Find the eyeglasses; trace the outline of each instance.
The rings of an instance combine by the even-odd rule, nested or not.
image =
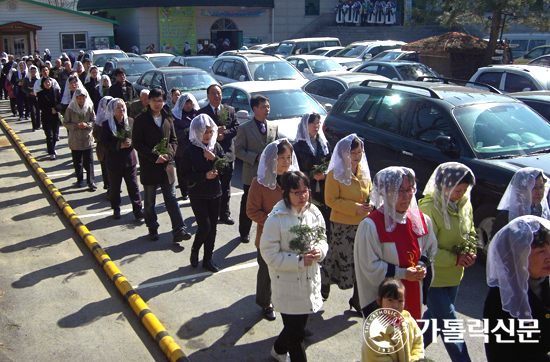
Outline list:
[[[312,191],[309,189],[302,191],[289,192],[297,197],[305,196],[306,195],[310,193]]]
[[[404,194],[412,195],[416,192],[416,188],[415,187],[411,187],[411,188],[404,190],[400,189],[399,191],[398,189],[398,193],[400,197],[406,195]]]

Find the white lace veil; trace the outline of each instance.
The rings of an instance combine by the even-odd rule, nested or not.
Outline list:
[[[199,105],[197,101],[193,95],[189,93],[183,93],[178,99],[173,109],[172,108],[172,113],[177,119],[181,119],[182,117],[182,113],[184,106],[187,101],[187,100],[191,100],[193,103],[193,108],[196,112],[200,109]]]
[[[206,114],[200,114],[193,119],[190,125],[189,138],[191,143],[206,150],[213,151],[216,143],[217,135],[217,126],[210,116]],[[213,127],[214,134],[206,146],[202,141],[203,136],[206,130],[206,127]]]
[[[38,79],[39,71],[38,73],[38,69],[35,65],[31,65],[28,70],[26,74],[26,78],[30,81],[32,80],[31,70],[34,69],[35,69],[37,73],[36,72],[36,76]]]
[[[424,190],[424,196],[429,195],[433,196],[435,208],[444,219],[446,229],[451,230],[450,219],[448,211],[450,200],[450,196],[454,190],[459,184],[462,179],[469,173],[474,177],[473,173],[469,167],[457,162],[447,162],[438,166],[431,176]],[[472,207],[470,201],[470,195],[473,185],[469,185],[467,191],[457,202],[457,212],[459,216],[460,224],[460,232],[463,239],[468,240],[472,227],[472,221],[470,217],[472,211]]]
[[[101,76],[101,82],[100,87],[103,87],[103,83],[106,78],[108,81],[109,87],[111,87],[112,83],[111,85],[111,80],[109,76],[105,74]]]
[[[88,93],[85,88],[77,88],[70,103],[67,109],[71,109],[74,113],[79,114],[86,115],[90,109],[93,113],[93,104]],[[77,97],[82,95],[86,96],[86,100],[83,106],[81,108],[78,104],[77,101]]]
[[[65,84],[64,90],[61,102],[63,104],[70,104],[71,100],[70,87],[70,76],[69,78]],[[78,85],[77,89],[84,89],[84,88],[78,76],[74,75],[76,79]]]
[[[336,145],[329,164],[328,171],[334,170],[334,178],[340,182],[347,186],[351,185],[352,173],[351,157],[350,154],[352,141],[358,136],[354,133],[340,140]],[[361,160],[359,164],[358,171],[366,184],[370,183],[370,171],[364,150],[363,143],[364,142],[360,141],[363,152]]]
[[[531,245],[534,239],[534,233],[540,229],[540,224],[550,230],[550,221],[536,216],[526,215],[512,220],[493,237],[489,246],[487,261],[487,284],[492,287],[499,287],[500,291],[503,310],[508,312],[514,317],[520,319],[532,319],[528,296],[529,282],[528,260],[531,250]]]
[[[119,102],[123,102],[122,103],[124,107],[123,116],[123,124],[125,129],[129,131],[130,127],[128,120],[126,105],[123,99],[118,98],[114,98],[108,103],[106,113],[105,111],[105,116],[112,133],[116,136],[117,131],[116,124],[117,120],[115,118],[115,110]]]
[[[310,117],[314,113],[308,112],[303,115],[299,125],[295,141],[305,141],[308,145],[313,154],[315,155],[315,151],[310,139],[308,126]],[[320,128],[317,136],[325,156],[329,153],[328,143],[324,134],[322,128]]]
[[[86,75],[85,79],[84,84],[88,84],[86,83],[90,82],[91,78],[91,71],[95,68],[98,72],[99,74],[99,70],[98,69],[96,66],[91,66],[93,67],[90,67]]]
[[[106,112],[108,104],[113,98],[109,96],[105,96],[99,101],[95,123],[100,126],[102,126],[103,122],[108,119],[106,117]]]
[[[83,72],[85,68],[84,67],[82,63],[83,62],[77,61],[76,61],[73,66],[72,71],[76,71],[79,76],[81,74],[77,71],[80,69],[82,69]]]
[[[286,141],[290,143],[287,138],[279,139],[267,145],[261,155],[259,165],[258,167],[257,180],[260,184],[272,190],[276,189],[277,181],[277,174],[278,146],[282,141]],[[289,168],[289,171],[299,171],[299,167],[295,152],[292,151],[292,162]]]
[[[532,199],[532,189],[535,187],[536,179],[539,175],[543,175],[544,185],[544,194],[541,202],[542,212],[542,217],[546,219],[550,219],[550,212],[548,202],[548,195],[550,184],[542,169],[527,167],[517,171],[512,178],[498,206],[498,210],[509,210],[509,221],[523,215],[531,215]]]
[[[20,69],[20,65],[23,64],[25,67],[24,71],[26,76],[27,72],[28,74],[28,69],[26,63],[26,62],[21,60],[17,65],[17,71],[18,75],[17,78],[20,79],[24,78],[24,76]]]
[[[395,229],[397,222],[395,204],[396,206],[399,196],[399,189],[403,182],[404,176],[410,176],[414,181],[415,174],[411,168],[393,166],[381,170],[374,176],[373,188],[370,197],[370,203],[374,205],[378,210],[384,214],[385,226],[387,232],[391,232]],[[411,219],[413,230],[417,235],[426,233],[423,224],[415,195],[412,194],[410,205],[407,211],[407,216]],[[416,186],[413,181],[412,186]]]

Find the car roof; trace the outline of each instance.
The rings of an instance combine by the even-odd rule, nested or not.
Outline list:
[[[369,45],[374,43],[385,44],[389,44],[389,43],[393,44],[397,43],[398,44],[406,44],[406,43],[402,41],[390,40],[364,40],[362,41],[357,41],[350,44],[347,46],[356,45]]]
[[[114,60],[115,61],[118,63],[151,63],[147,60],[142,58],[136,57],[121,58],[113,57],[115,58],[110,58],[108,61]]]
[[[299,82],[286,80],[279,80],[277,81],[268,82],[264,81],[252,81],[236,82],[227,84],[221,87],[223,88],[228,87],[237,88],[242,90],[247,93],[262,92],[278,90],[301,90],[301,85]]]
[[[332,72],[329,74],[316,77],[310,80],[310,82],[321,79],[331,79],[338,80],[342,81],[346,83],[352,81],[371,79],[390,80],[389,78],[380,75],[368,73],[355,73],[346,71],[344,72]]]
[[[345,47],[341,46],[330,46],[326,47],[322,47],[314,49],[316,50],[329,51],[331,50],[338,49],[342,49]]]
[[[199,72],[208,73],[203,70],[199,68],[192,67],[172,66],[170,67],[161,67],[152,69],[147,71],[148,72],[155,71],[159,71],[162,73],[194,73]]]
[[[506,70],[512,70],[523,71],[539,75],[548,76],[550,71],[550,68],[533,65],[521,64],[508,64],[506,65],[491,65],[484,67],[478,69],[478,71],[485,70],[493,70],[497,71]]]
[[[433,99],[438,99],[450,104],[455,107],[469,104],[493,102],[521,102],[505,95],[490,92],[486,90],[482,89],[449,84],[430,82],[408,81],[401,82],[397,81],[385,81],[391,85],[391,89],[404,92],[427,96]],[[376,88],[381,88],[381,86],[376,86]],[[431,90],[433,93],[429,94]]]
[[[525,98],[530,99],[537,100],[550,101],[550,91],[542,90],[544,91],[530,91],[520,92],[508,93],[507,96],[508,96],[519,99]]]
[[[317,55],[309,55],[306,54],[302,55],[294,55],[287,58],[285,59],[301,58],[307,60],[311,60],[322,59],[324,60],[331,59],[331,58],[323,56]]]
[[[286,61],[274,55],[270,55],[263,53],[246,53],[248,54],[244,54],[238,55],[240,54],[224,55],[217,58],[222,59],[245,59],[249,62],[273,61]]]
[[[101,50],[91,50],[87,51],[90,52],[94,54],[113,53],[126,53],[121,50],[115,49],[103,49]]]
[[[142,54],[142,56],[152,57],[156,57],[171,56],[175,56],[174,54],[166,53],[149,53],[147,54]]]

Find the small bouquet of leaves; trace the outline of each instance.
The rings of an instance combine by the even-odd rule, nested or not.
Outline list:
[[[24,77],[22,78],[18,78],[15,80],[19,83],[20,81],[22,83],[24,79]]]
[[[451,250],[451,252],[452,252],[458,256],[465,254],[473,253],[477,254],[477,249],[482,247],[481,246],[476,238],[468,238],[468,240],[465,240],[462,244],[453,246]]]
[[[52,69],[51,68],[50,73],[52,77],[57,77],[59,73],[59,70]]]
[[[227,166],[229,162],[228,161],[226,158],[218,158],[214,163],[212,170],[213,171],[218,171],[218,174],[223,174],[224,170]]]
[[[83,113],[78,113],[77,115],[79,123],[85,122],[85,114]]]
[[[310,173],[310,177],[312,177],[316,175],[317,174],[325,174],[328,169],[329,163],[329,159],[328,161],[325,157],[321,160],[321,164],[317,165],[314,165]]]
[[[224,108],[219,112],[218,117],[218,122],[220,126],[222,126],[227,127],[229,124],[229,113],[227,108]]]
[[[297,236],[291,240],[289,245],[292,250],[296,250],[298,254],[302,256],[306,254],[317,245],[318,245],[320,240],[326,240],[326,232],[325,228],[318,226],[312,228],[307,225],[300,224],[292,227],[289,231]]]
[[[170,150],[168,147],[168,140],[167,138],[163,138],[157,145],[155,145],[152,151],[153,154],[156,154],[164,157]]]
[[[116,133],[116,135],[115,135],[118,140],[117,145],[117,150],[120,150],[121,148],[121,144],[127,141],[130,141],[131,139],[131,128],[124,128],[124,129]]]
[[[433,245],[432,245],[427,249],[426,254],[427,260],[421,267],[421,269],[426,269],[431,266],[434,262],[435,258],[435,253]]]

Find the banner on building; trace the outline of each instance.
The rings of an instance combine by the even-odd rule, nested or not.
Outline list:
[[[159,7],[159,25],[160,47],[160,51],[172,53],[183,54],[186,41],[189,44],[192,51],[196,53],[196,32],[195,11],[195,7]]]

